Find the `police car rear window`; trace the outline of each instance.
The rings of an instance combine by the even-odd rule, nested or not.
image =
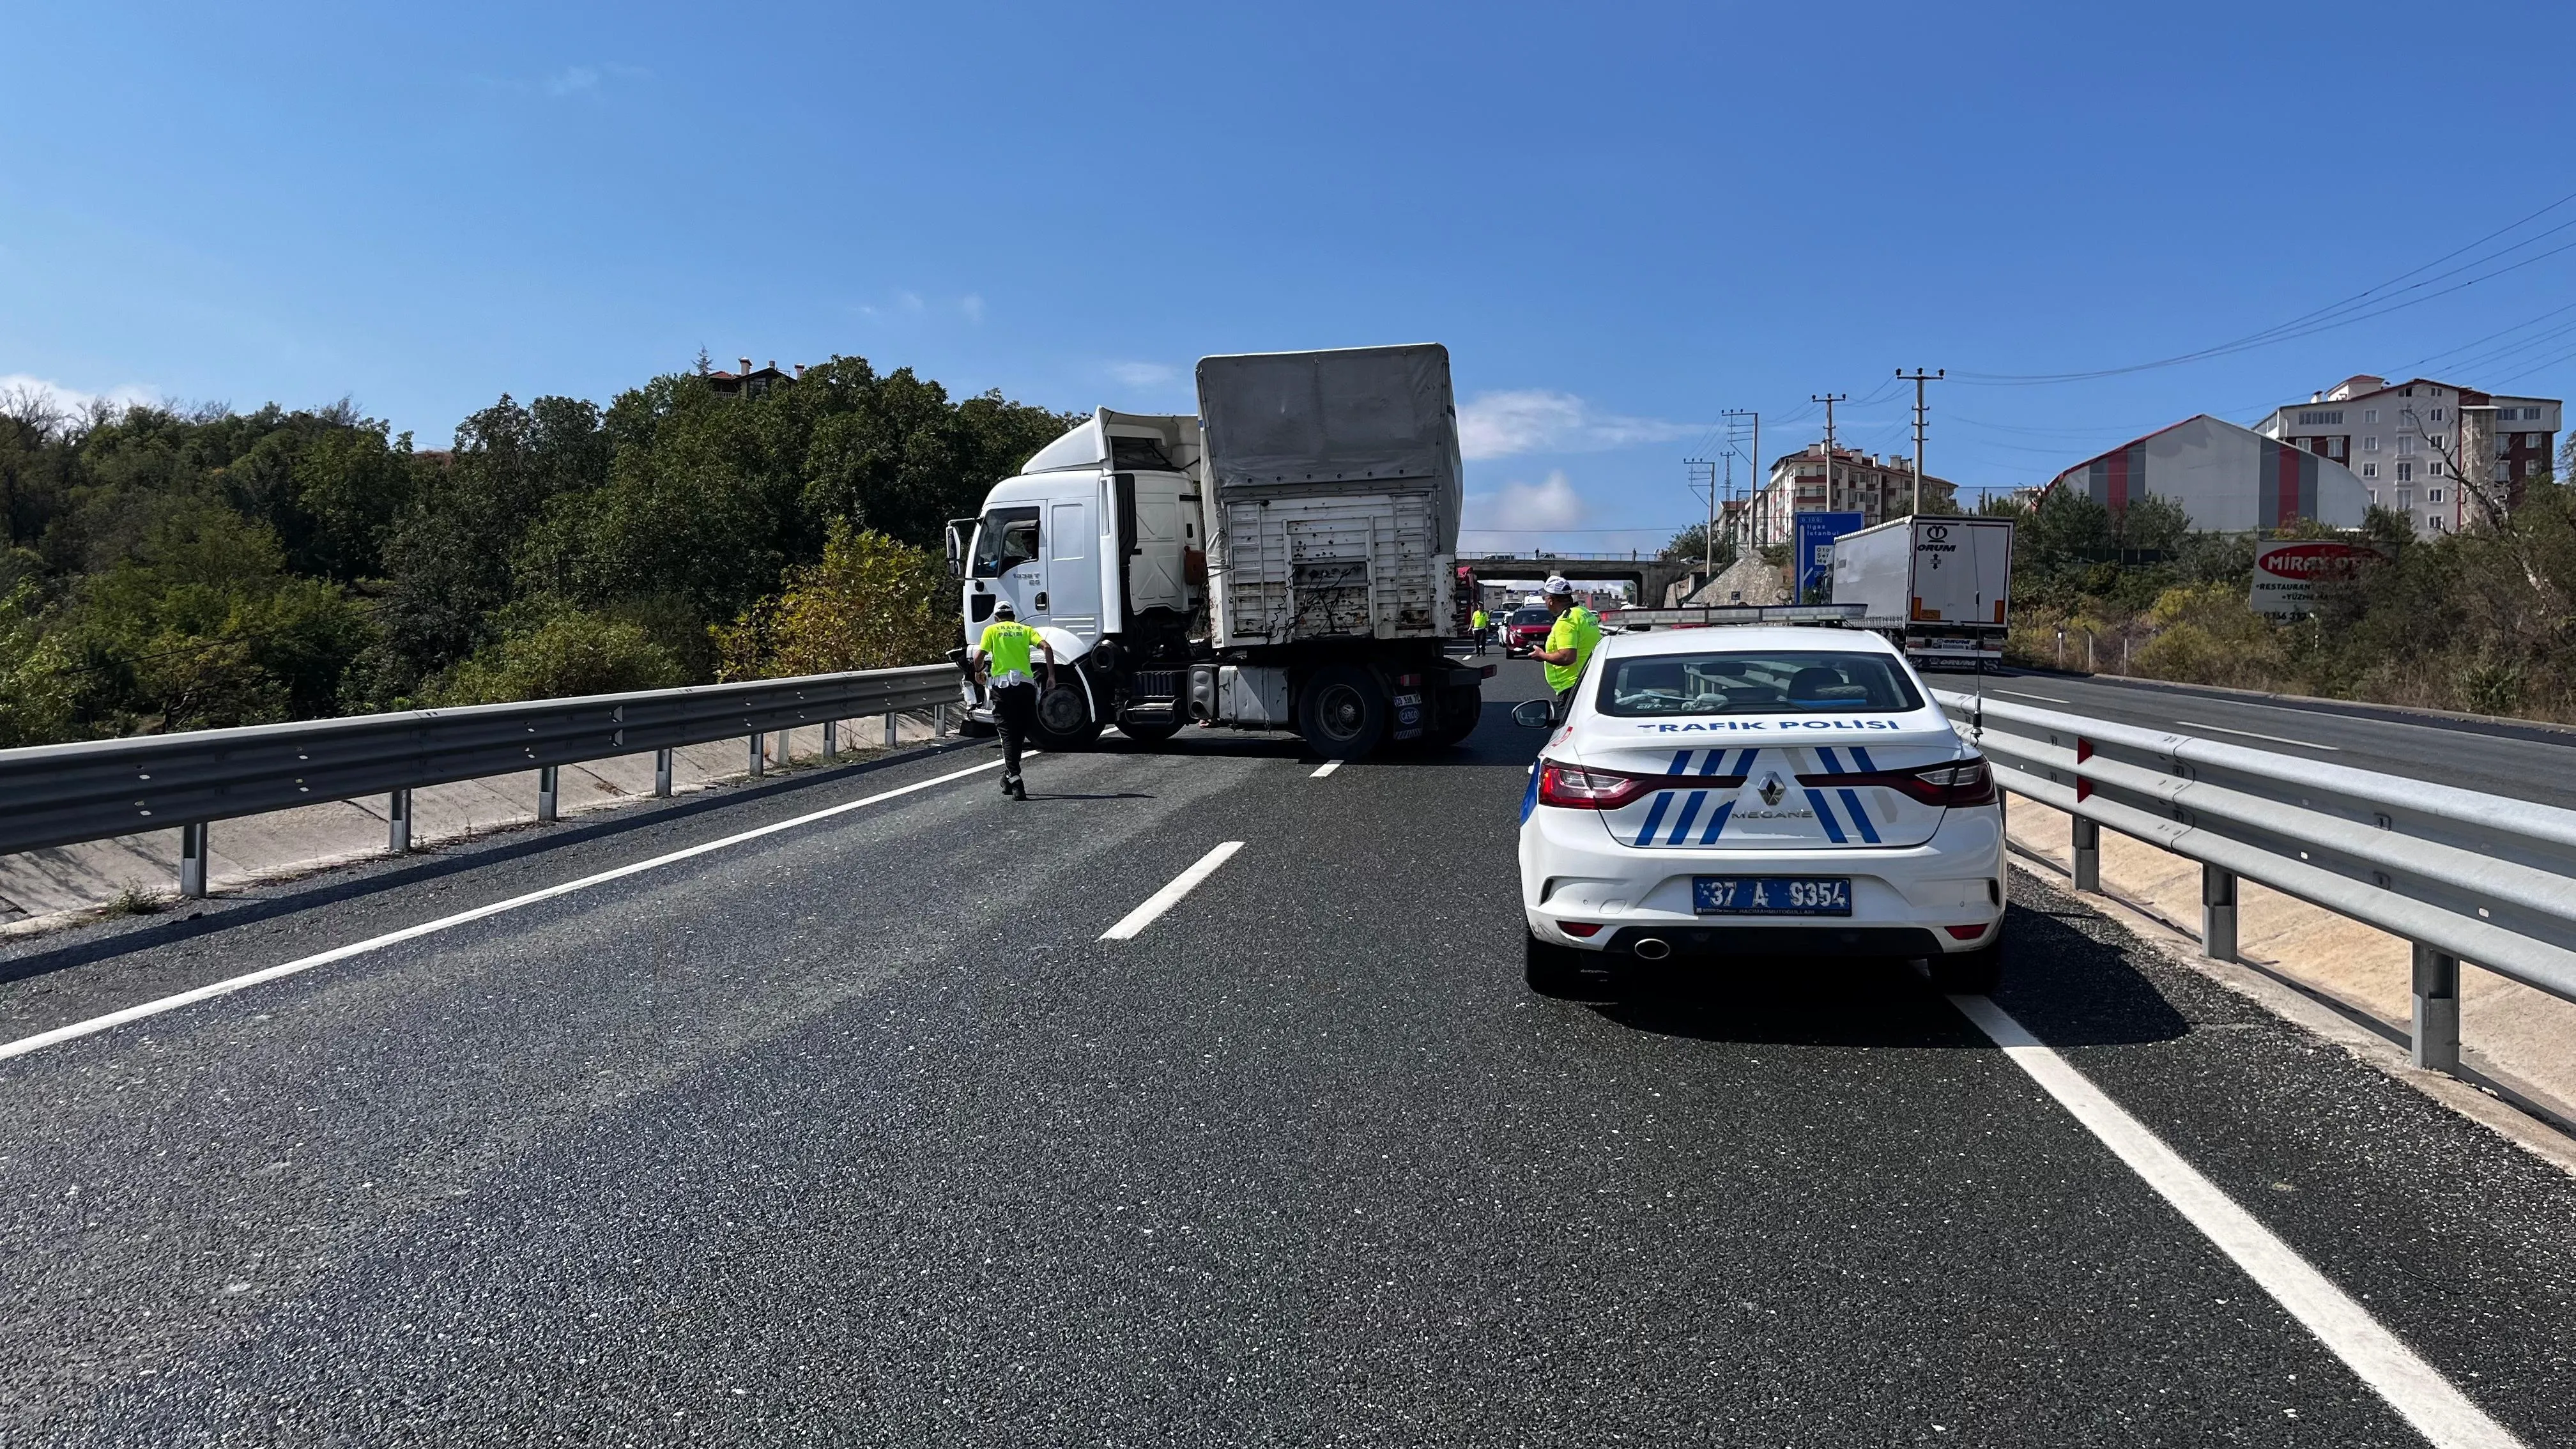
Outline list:
[[[1722,714],[1850,713],[1902,713],[1923,708],[1923,701],[1903,669],[1893,659],[1871,653],[1768,651],[1638,656],[1607,661],[1595,706],[1601,713],[1625,718]]]

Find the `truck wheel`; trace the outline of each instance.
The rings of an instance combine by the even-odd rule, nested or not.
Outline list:
[[[1475,729],[1480,719],[1482,702],[1480,687],[1463,686],[1444,690],[1441,699],[1440,726],[1431,738],[1433,743],[1442,746],[1454,746],[1465,740]]]
[[[1122,715],[1118,721],[1118,729],[1130,739],[1142,744],[1158,744],[1169,739],[1179,731],[1182,721],[1176,707],[1169,715],[1161,719],[1139,718],[1131,714]]]
[[[1357,759],[1375,748],[1386,732],[1389,706],[1383,689],[1373,672],[1355,665],[1334,665],[1319,671],[1307,681],[1297,707],[1299,732],[1316,753],[1329,760]]]
[[[1102,722],[1091,718],[1087,701],[1079,685],[1068,681],[1042,691],[1037,703],[1031,741],[1042,750],[1063,752],[1085,749],[1096,739],[1102,728]]]

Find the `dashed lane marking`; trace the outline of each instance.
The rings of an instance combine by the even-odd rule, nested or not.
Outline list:
[[[2,1044],[0,1061],[26,1055],[55,1045],[432,934],[878,804],[998,768],[995,760],[609,870],[279,964]]]
[[[1200,884],[1243,847],[1244,841],[1228,841],[1217,846],[1103,933],[1099,940],[1131,940]]]
[[[2374,1317],[2072,1066],[1986,997],[1959,995],[1950,1001],[2039,1085],[2438,1449],[2523,1449],[2522,1442],[2478,1407]]]
[[[2331,752],[2340,752],[2340,748],[2315,742],[2177,718],[2174,723],[2187,726],[2300,747]]]
[[[2018,691],[2006,690],[1999,688],[1989,687],[1988,692],[1996,694],[2060,704],[2071,704],[2071,701],[2062,698]]]
[[[1311,778],[1324,778],[1335,772],[1343,762],[1339,760],[1333,760],[1325,763],[1309,773]]]

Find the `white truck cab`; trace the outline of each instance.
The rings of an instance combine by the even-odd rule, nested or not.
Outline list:
[[[1205,568],[1193,472],[1200,453],[1195,418],[1117,413],[1105,408],[1028,460],[1021,473],[994,486],[978,518],[952,521],[947,532],[952,571],[963,575],[963,619],[970,648],[1002,598],[1012,601],[1020,621],[1038,629],[1053,647],[1060,667],[1058,688],[1041,695],[1038,712],[1041,744],[1060,749],[1079,744],[1113,721],[1133,736],[1167,737],[1181,722],[1111,708],[1125,691],[1115,688],[1131,659],[1186,655],[1188,626],[1199,607]],[[989,722],[989,707],[970,698],[971,717]]]

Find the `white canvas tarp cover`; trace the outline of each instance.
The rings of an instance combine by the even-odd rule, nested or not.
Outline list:
[[[1445,551],[1453,551],[1463,489],[1447,351],[1437,343],[1386,347],[1206,357],[1198,365],[1198,387],[1210,472],[1221,495],[1236,491],[1289,492],[1321,484],[1340,492],[1371,483],[1433,493]]]

